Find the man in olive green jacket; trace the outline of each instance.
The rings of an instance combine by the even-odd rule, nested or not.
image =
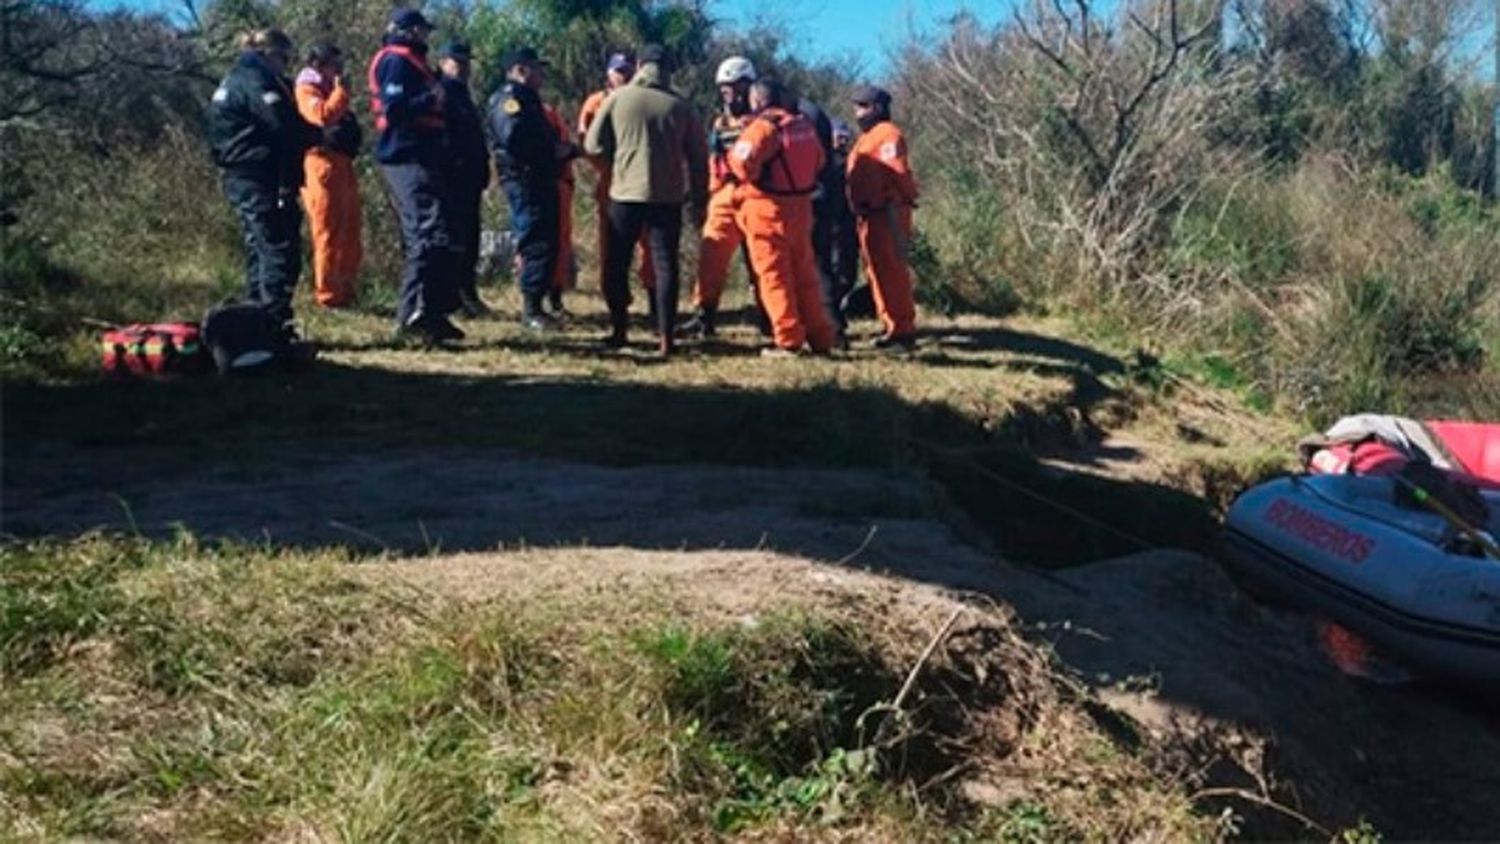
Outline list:
[[[671,61],[660,45],[648,45],[639,52],[639,69],[632,82],[616,90],[605,102],[585,137],[585,151],[611,163],[609,230],[604,259],[604,294],[611,313],[612,330],[604,343],[614,348],[625,346],[628,315],[628,274],[632,248],[645,228],[658,276],[656,291],[660,351],[664,356],[672,353],[680,283],[678,252],[685,200],[690,203],[696,220],[701,221],[707,197],[707,152],[704,132],[690,105],[670,88]]]

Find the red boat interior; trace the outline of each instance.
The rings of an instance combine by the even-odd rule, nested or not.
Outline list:
[[[1459,474],[1466,480],[1486,489],[1500,491],[1500,424],[1451,421],[1424,421],[1424,425],[1434,438],[1440,441],[1450,456],[1460,467]],[[1412,454],[1382,441],[1371,439],[1352,445],[1334,445],[1325,450],[1332,459],[1329,463],[1315,459],[1309,468],[1314,472],[1327,471],[1323,466],[1332,465],[1353,474],[1381,476],[1394,475],[1412,460]]]

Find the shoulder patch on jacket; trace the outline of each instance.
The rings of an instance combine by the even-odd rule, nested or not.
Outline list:
[[[513,97],[508,97],[502,105],[502,109],[506,115],[517,115],[522,109],[521,104],[517,98]]]
[[[261,98],[266,105],[274,105],[282,100],[280,94],[274,91],[267,91],[262,94]]]
[[[879,155],[882,160],[889,161],[896,159],[898,155],[898,145],[894,142],[886,142],[881,145],[879,149]]]
[[[731,150],[731,154],[735,156],[738,160],[744,161],[748,160],[752,152],[752,148],[749,142],[741,140],[735,143]]]

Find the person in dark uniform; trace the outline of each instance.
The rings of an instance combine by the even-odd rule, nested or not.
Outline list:
[[[303,181],[303,154],[322,140],[322,132],[304,121],[298,114],[290,81],[284,77],[292,52],[292,41],[277,29],[253,31],[242,39],[242,55],[214,93],[208,110],[208,132],[214,163],[221,169],[223,190],[240,219],[246,250],[246,300],[260,305],[282,324],[289,339],[294,339],[292,297],[301,269],[301,214],[297,197]]]
[[[427,62],[427,39],[433,27],[416,9],[395,9],[381,48],[372,58],[368,78],[379,137],[374,154],[390,187],[401,225],[405,260],[397,318],[398,335],[416,337],[430,345],[462,339],[465,334],[447,318],[459,305],[451,271],[452,259],[448,226],[447,141],[444,113],[444,90]]]
[[[824,174],[823,199],[829,222],[829,268],[834,285],[831,290],[837,298],[828,310],[842,338],[846,343],[849,326],[849,297],[859,276],[859,232],[849,206],[845,169],[849,160],[849,148],[853,143],[853,130],[842,120],[833,120],[832,125],[832,158]]]
[[[507,80],[494,94],[487,105],[485,124],[488,143],[495,160],[497,173],[506,194],[519,267],[518,279],[523,301],[522,324],[533,330],[552,330],[557,321],[543,310],[543,304],[551,288],[559,250],[559,195],[557,184],[562,162],[578,155],[578,147],[563,140],[545,114],[538,91],[543,81],[543,63],[534,48],[522,47],[509,52],[501,61]]]
[[[469,83],[472,55],[468,43],[456,41],[446,44],[440,54],[441,83],[444,91],[445,121],[449,139],[448,179],[450,194],[448,214],[454,259],[453,271],[460,305],[466,315],[472,317],[484,316],[492,312],[478,294],[476,269],[479,255],[482,195],[490,180],[490,166],[481,116],[473,99]]]
[[[797,111],[811,121],[824,152],[825,163],[813,195],[813,224],[811,233],[823,302],[838,333],[838,344],[847,349],[847,322],[843,313],[842,300],[847,291],[843,289],[834,262],[836,220],[839,206],[848,207],[843,191],[844,180],[842,173],[834,163],[833,124],[826,112],[819,106],[805,97],[796,97]]]
[[[833,151],[830,176],[824,188],[832,225],[832,272],[840,304],[834,314],[837,324],[845,331],[849,315],[846,303],[857,282],[859,267],[859,248],[856,222],[846,196],[846,170],[848,154],[853,141],[853,132],[845,122],[835,120],[832,127]]]

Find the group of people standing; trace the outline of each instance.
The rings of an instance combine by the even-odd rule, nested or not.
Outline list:
[[[915,310],[906,253],[917,192],[902,134],[890,120],[890,95],[875,87],[860,88],[852,99],[859,136],[740,57],[725,59],[716,75],[721,107],[706,130],[687,101],[671,88],[673,61],[658,44],[608,58],[605,88],[586,99],[574,129],[539,96],[546,65],[532,48],[516,48],[501,59],[505,80],[480,110],[469,89],[471,52],[464,43],[451,42],[439,50],[437,70],[429,64],[430,22],[415,9],[397,9],[367,73],[377,139],[373,150],[400,223],[404,258],[396,331],[434,345],[464,338],[451,315],[481,316],[489,311],[476,289],[483,191],[496,176],[508,202],[524,326],[546,332],[568,315],[562,297],[577,278],[571,227],[575,160],[584,157],[597,169],[599,284],[611,315],[606,347],[627,344],[631,265],[637,255],[661,354],[670,355],[680,338],[714,336],[726,277],[736,253],[744,254],[771,357],[826,352],[848,344],[843,301],[853,286],[857,253],[864,263],[883,331],[875,346],[907,350],[915,340]],[[329,42],[314,43],[293,83],[286,78],[293,44],[276,29],[248,35],[242,56],[213,96],[208,130],[227,196],[241,219],[247,254],[247,296],[280,320],[293,338],[291,298],[301,266],[299,195],[311,222],[315,300],[327,308],[353,304],[361,256],[360,201],[353,163],[362,141],[340,50]],[[693,317],[679,323],[679,250],[686,209],[701,235]]]

